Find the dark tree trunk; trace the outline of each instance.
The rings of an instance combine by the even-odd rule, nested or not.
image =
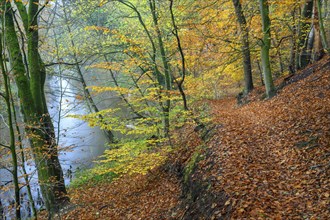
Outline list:
[[[241,33],[241,42],[242,46],[243,64],[244,74],[245,88],[245,92],[246,94],[253,90],[254,86],[253,87],[252,71],[251,58],[250,54],[249,37],[249,32],[244,14],[243,13],[242,6],[239,0],[233,0],[233,5],[234,3],[236,17],[240,27]]]
[[[301,69],[305,67],[309,64],[311,57],[311,52],[308,48],[308,41],[310,34],[311,27],[311,23],[310,21],[312,17],[313,11],[313,0],[306,0],[302,13],[301,17],[301,27],[299,33],[299,40],[298,47],[299,45],[299,50],[301,50],[299,58],[299,66],[298,64],[299,69]]]

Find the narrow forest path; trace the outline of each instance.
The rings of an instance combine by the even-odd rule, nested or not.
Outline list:
[[[218,190],[224,189],[232,198],[230,203],[233,207],[233,219],[245,218],[259,218],[266,217],[274,219],[325,219],[330,216],[329,200],[330,178],[329,174],[330,136],[330,71],[329,64],[316,73],[296,83],[284,88],[277,96],[270,100],[262,101],[255,101],[242,107],[237,107],[235,99],[228,99],[212,102],[214,118],[215,122],[221,125],[217,139],[212,144],[213,158],[219,162],[213,170],[214,174],[219,174],[218,181],[215,185]]]
[[[64,219],[229,219],[329,219],[330,214],[330,96],[330,58],[326,58],[313,69],[314,73],[303,77],[297,82],[283,88],[276,97],[269,100],[259,100],[261,92],[256,89],[250,98],[254,100],[243,106],[237,106],[235,98],[229,98],[209,102],[214,123],[218,132],[204,145],[193,130],[188,137],[185,128],[177,134],[178,142],[182,141],[177,152],[172,153],[167,164],[154,170],[147,175],[126,176],[111,183],[86,186],[70,190],[71,201],[76,205],[76,209],[65,215]],[[190,187],[197,189],[195,199],[184,198],[182,171],[194,154],[195,146],[203,146],[201,160],[197,162],[198,166],[190,177],[198,180],[189,182]],[[199,188],[196,183],[205,186],[205,189]]]

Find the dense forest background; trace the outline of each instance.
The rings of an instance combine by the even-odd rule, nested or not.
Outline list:
[[[203,163],[201,146],[205,146],[208,140],[224,135],[213,133],[227,123],[227,116],[236,126],[228,136],[238,141],[244,134],[247,138],[234,144],[243,147],[255,133],[264,134],[260,124],[267,124],[277,114],[259,106],[240,112],[222,100],[234,96],[238,106],[259,100],[273,101],[283,88],[307,77],[315,72],[327,72],[330,40],[330,2],[326,0],[231,0],[196,1],[192,0],[113,0],[9,1],[1,0],[0,61],[1,68],[0,85],[0,218],[27,219],[37,219],[39,211],[45,209],[50,217],[58,217],[64,208],[75,209],[72,202],[80,192],[68,194],[67,189],[70,181],[73,189],[82,188],[90,183],[108,182],[128,176],[159,175],[159,181],[171,181],[155,171],[166,164],[186,157],[181,173],[186,188],[196,163]],[[238,202],[228,193],[221,197],[228,217],[233,210],[238,210],[234,216],[238,217],[250,203]],[[92,169],[85,170],[96,158],[85,159],[80,148],[87,137],[93,141],[89,144],[101,151],[95,157],[102,155]],[[328,144],[322,139],[312,135],[313,128],[305,128],[309,136],[308,142],[294,139],[301,148],[313,143],[318,146]],[[181,219],[173,213],[188,217],[189,211],[172,206],[173,219]],[[329,193],[323,194],[330,179],[325,176],[318,192],[328,199]],[[318,109],[314,104],[309,111],[327,110],[330,103],[320,101]],[[329,213],[328,204],[320,195],[319,201],[326,217]],[[260,110],[259,121],[246,122],[255,110]],[[287,115],[298,114],[290,111],[300,105],[290,106],[283,100],[282,107],[287,108]],[[79,122],[97,129],[86,133],[78,126]],[[272,212],[266,209],[254,210],[252,214],[269,217],[265,212]],[[284,96],[293,103],[296,90]],[[79,141],[73,143],[70,129],[74,129]],[[270,138],[267,143],[276,146],[286,146]],[[231,158],[228,166],[238,158],[218,156],[225,161]],[[328,147],[321,152],[326,161],[329,155]],[[71,161],[80,157],[84,159],[79,166]],[[309,126],[327,123],[325,118],[322,123],[316,120]],[[326,128],[322,127],[317,132],[327,135]],[[167,183],[177,191],[176,181]],[[246,130],[256,130],[253,134],[246,135]],[[212,201],[212,210],[219,206]],[[327,100],[327,94],[317,93]],[[244,168],[239,166],[239,173],[244,173]],[[291,122],[292,116],[282,120]],[[126,191],[133,191],[128,184]],[[236,127],[242,127],[238,133]],[[181,151],[192,146],[190,150]]]

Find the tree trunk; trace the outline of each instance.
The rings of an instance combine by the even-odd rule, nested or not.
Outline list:
[[[158,45],[160,50],[161,58],[163,64],[165,79],[165,91],[166,89],[165,96],[165,101],[163,107],[164,127],[165,138],[169,136],[170,121],[169,120],[170,104],[171,106],[170,99],[169,95],[170,96],[169,92],[171,89],[171,79],[169,66],[166,55],[164,44],[162,38],[161,32],[159,28],[157,15],[156,12],[156,5],[154,0],[149,0],[150,9],[152,14],[153,22],[155,28],[158,41]]]
[[[37,211],[34,202],[31,189],[30,183],[29,176],[26,169],[25,162],[25,155],[23,145],[22,135],[21,133],[17,119],[17,115],[16,113],[14,101],[11,91],[11,86],[9,83],[9,88],[11,101],[13,112],[13,116],[16,130],[18,143],[19,143],[19,147],[21,160],[22,165],[21,166],[24,176],[22,177],[24,178],[27,190],[28,197],[31,205],[31,210],[32,212],[31,219],[37,220]]]
[[[296,73],[297,69],[296,58],[296,54],[298,53],[297,42],[297,28],[298,28],[296,16],[296,9],[295,7],[291,13],[293,25],[292,27],[292,31],[291,46],[290,57],[289,72],[292,74]]]
[[[262,67],[266,92],[267,97],[270,98],[274,96],[275,94],[275,88],[273,82],[270,64],[270,60],[269,53],[271,41],[270,27],[269,10],[268,0],[259,0],[260,6],[261,17],[262,21],[263,41],[262,45],[261,52]]]
[[[301,17],[301,27],[299,31],[299,41],[298,45],[300,50],[301,50],[299,58],[299,69],[301,69],[305,67],[309,64],[311,56],[311,53],[309,49],[308,51],[308,43],[307,43],[309,38],[311,27],[311,23],[310,21],[312,17],[313,11],[313,0],[306,0],[302,13]]]
[[[11,104],[10,99],[10,94],[9,79],[7,71],[5,70],[5,66],[3,57],[2,53],[0,55],[0,60],[1,70],[3,77],[5,93],[5,99],[8,117],[8,121],[10,138],[10,146],[9,144],[12,161],[12,174],[14,186],[14,191],[15,205],[14,203],[15,215],[16,219],[21,219],[20,204],[20,195],[19,193],[20,191],[18,175],[18,165],[16,149],[15,140],[15,136],[14,127]],[[0,50],[1,52],[3,51],[2,46],[2,37],[0,34]]]
[[[313,50],[312,59],[313,61],[317,61],[320,60],[323,55],[323,50],[321,38],[320,23],[319,21],[318,0],[314,0],[313,17],[314,36],[313,47],[312,52]]]
[[[39,182],[47,210],[53,214],[62,204],[68,200],[64,183],[63,174],[58,158],[54,129],[47,107],[45,100],[44,87],[46,73],[38,52],[38,25],[37,20],[38,4],[31,0],[29,4],[28,19],[28,30],[26,30],[28,41],[28,59],[30,79],[26,73],[14,24],[14,18],[9,0],[6,5],[7,7],[5,15],[5,29],[6,43],[10,56],[10,60],[15,81],[18,89],[18,93],[25,123],[25,129],[27,134],[30,138],[30,142],[38,172],[38,176]]]
[[[278,36],[276,32],[274,35],[274,39],[273,43],[275,48],[276,46],[276,54],[278,58],[279,66],[279,68],[280,72],[275,73],[274,77],[278,78],[278,77],[284,73],[284,65],[281,51],[280,46],[281,41],[278,40]]]
[[[243,63],[244,74],[245,88],[245,94],[247,94],[253,90],[254,86],[253,87],[252,70],[251,59],[250,55],[249,36],[249,32],[244,14],[243,13],[242,6],[239,0],[233,0],[233,2],[235,9],[235,13],[240,27],[241,33],[241,37],[240,35],[242,47]]]
[[[326,31],[325,31],[323,18],[322,9],[321,1],[320,0],[316,0],[317,2],[317,10],[319,23],[321,39],[322,40],[322,44],[324,51],[328,52],[329,53],[328,43],[327,42]]]
[[[99,109],[94,101],[94,100],[88,88],[87,89],[87,84],[84,77],[82,72],[81,67],[79,64],[78,57],[77,53],[75,52],[76,46],[74,41],[72,37],[71,38],[72,31],[69,25],[68,24],[69,21],[68,14],[66,6],[66,1],[63,0],[63,5],[64,19],[65,25],[70,37],[69,41],[74,50],[72,54],[73,59],[74,59],[76,71],[77,71],[78,77],[83,88],[84,94],[85,99],[87,100],[87,104],[91,112],[95,112],[95,113],[99,112]],[[108,139],[110,143],[114,143],[115,139],[113,132],[109,130],[103,130]],[[104,116],[99,115],[99,117],[102,121],[103,117]]]

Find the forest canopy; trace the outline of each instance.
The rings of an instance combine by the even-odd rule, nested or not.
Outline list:
[[[239,104],[248,104],[257,93],[262,100],[272,100],[285,85],[287,81],[309,66],[328,56],[330,40],[330,0],[211,0],[207,1],[189,0],[66,0],[58,1],[40,0],[1,1],[0,62],[0,165],[1,173],[0,216],[19,219],[37,218],[38,210],[45,208],[51,217],[70,204],[70,197],[67,191],[68,179],[81,175],[72,185],[81,186],[98,176],[112,181],[126,175],[146,174],[165,163],[176,148],[176,144],[190,135],[180,131],[190,128],[196,133],[200,132],[202,142],[206,140],[211,130],[215,127],[208,101],[236,97]],[[88,135],[78,128],[75,134],[80,138],[77,144],[71,144],[68,129],[63,127],[66,122],[77,129],[77,121],[102,130],[106,143],[100,144],[104,152],[95,168],[84,173],[69,164],[63,165],[62,157],[71,153],[79,156],[79,151],[75,149],[76,145],[84,145],[85,138],[98,139],[92,132]],[[10,179],[1,176],[9,172]]]

